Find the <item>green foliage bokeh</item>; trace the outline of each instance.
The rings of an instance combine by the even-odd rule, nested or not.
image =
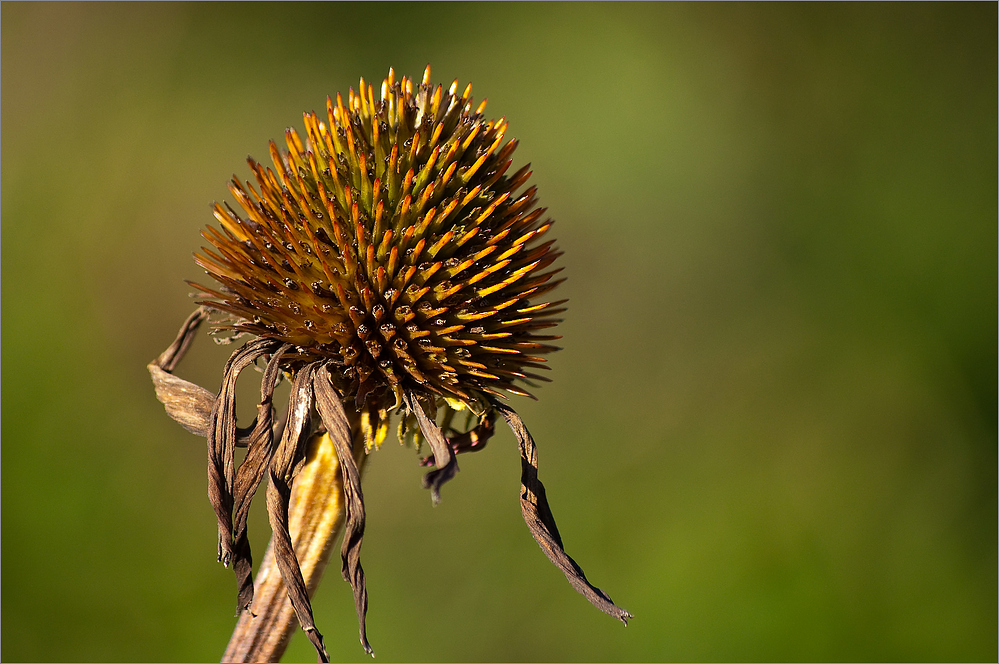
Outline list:
[[[462,471],[433,509],[411,451],[389,442],[371,459],[364,484],[369,516],[363,556],[370,591],[369,635],[380,661],[945,660],[993,660],[997,655],[997,5],[983,4],[702,5],[618,4],[2,4],[2,659],[9,661],[215,661],[235,624],[233,575],[215,562],[215,520],[205,494],[205,445],[168,419],[155,398],[144,366],[168,344],[192,305],[184,280],[203,276],[190,258],[231,173],[247,179],[246,154],[267,160],[267,142],[358,80],[380,81],[390,67],[417,78],[431,62],[435,81],[468,83],[494,116],[506,116],[556,225],[570,302],[551,384],[517,405],[539,443],[540,467],[566,546],[594,582],[637,616],[627,630],[579,598],[537,548],[518,514],[519,463],[512,436],[504,429],[483,452],[461,458]],[[361,659],[351,595],[333,563],[314,601],[317,621],[335,661]],[[178,373],[215,390],[228,350],[202,337]],[[250,522],[258,560],[270,533],[258,504]],[[285,661],[315,661],[299,633]]]

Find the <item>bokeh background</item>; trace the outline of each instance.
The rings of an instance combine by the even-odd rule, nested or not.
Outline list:
[[[245,155],[267,159],[266,142],[363,76],[378,82],[389,69],[419,77],[429,61],[436,82],[469,81],[495,117],[506,116],[556,224],[570,301],[552,384],[517,404],[540,444],[541,473],[568,549],[594,582],[637,616],[627,629],[587,605],[539,551],[518,513],[519,461],[512,435],[504,429],[483,453],[463,457],[461,474],[433,509],[412,450],[388,442],[371,460],[364,483],[369,517],[363,559],[370,591],[369,634],[380,661],[491,660],[994,660],[997,651],[997,4],[788,5],[470,4],[18,4],[2,4],[2,659],[6,660],[218,660],[234,623],[235,581],[215,560],[215,520],[205,494],[205,444],[165,417],[144,366],[168,344],[192,306],[184,280],[204,276],[190,258],[230,175],[249,176]],[[317,619],[335,660],[361,660],[351,593],[333,565],[314,602]],[[215,390],[228,350],[203,336],[178,371]],[[259,503],[250,522],[258,558],[270,535]],[[300,632],[284,660],[316,661]]]

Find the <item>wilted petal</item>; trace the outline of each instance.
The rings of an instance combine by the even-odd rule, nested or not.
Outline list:
[[[456,455],[464,453],[482,451],[494,433],[494,416],[491,412],[487,412],[481,418],[479,422],[473,429],[453,437],[446,439]],[[426,457],[421,462],[421,466],[436,466],[436,461],[434,457]]]
[[[271,356],[261,381],[261,399],[254,428],[249,437],[248,451],[236,474],[234,497],[233,538],[234,542],[233,559],[233,568],[237,578],[238,596],[237,609],[241,611],[250,605],[253,598],[252,557],[247,532],[247,519],[251,501],[274,452],[274,442],[272,397],[280,369],[280,362],[284,353],[292,347],[286,343]]]
[[[614,604],[605,593],[588,582],[581,568],[566,554],[553,516],[547,501],[544,486],[538,478],[538,468],[536,444],[519,415],[509,407],[494,399],[491,404],[505,418],[519,442],[522,464],[522,482],[521,505],[524,518],[532,534],[547,556],[564,574],[573,587],[599,609],[625,623],[632,615]]]
[[[235,473],[234,464],[234,452],[236,440],[235,391],[236,382],[241,371],[261,356],[273,350],[277,343],[267,339],[257,339],[248,343],[233,353],[226,365],[219,394],[213,406],[207,440],[209,461],[208,465],[209,497],[218,519],[218,558],[224,565],[229,566],[233,549],[233,525],[232,516]]]
[[[413,392],[406,390],[404,394],[404,401],[410,412],[414,413],[424,436],[430,445],[434,455],[435,470],[425,473],[423,484],[425,488],[430,488],[434,505],[440,503],[440,487],[455,476],[459,469],[454,451],[445,439],[440,428],[431,420],[426,415]]]
[[[178,363],[186,353],[198,329],[204,320],[208,318],[209,310],[206,306],[201,306],[189,315],[182,325],[175,340],[153,363],[168,373],[172,373]]]
[[[316,373],[314,388],[317,409],[336,451],[341,472],[346,511],[346,525],[341,550],[342,576],[351,584],[355,599],[355,605],[359,623],[359,634],[361,643],[367,653],[375,655],[367,639],[365,619],[368,604],[364,571],[360,563],[360,552],[365,526],[365,512],[359,472],[353,456],[351,430],[344,411],[340,396],[333,387],[328,370],[323,366]]]
[[[199,386],[172,375],[173,370],[186,353],[200,325],[208,317],[208,310],[204,307],[199,307],[186,319],[172,344],[155,360],[147,366],[154,384],[157,398],[164,406],[168,415],[189,431],[199,436],[207,436],[211,411],[215,397],[211,392]]]
[[[168,415],[192,433],[203,437],[207,437],[212,407],[216,397],[206,389],[168,373],[152,362],[147,367],[151,375],[158,400],[163,404]]]
[[[316,627],[306,585],[290,538],[288,513],[292,482],[305,460],[313,398],[313,379],[317,362],[300,368],[291,387],[288,421],[280,442],[272,457],[269,469],[269,483],[267,491],[267,508],[273,534],[272,543],[275,558],[288,592],[288,596],[303,629],[315,647],[322,662],[328,662],[329,658],[324,646],[322,636]]]

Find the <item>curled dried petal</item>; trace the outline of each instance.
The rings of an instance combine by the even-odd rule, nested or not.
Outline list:
[[[209,460],[208,467],[209,497],[217,516],[218,524],[218,558],[226,567],[230,563],[233,552],[233,526],[232,517],[235,474],[234,453],[236,444],[235,387],[239,374],[257,359],[273,350],[278,344],[272,340],[258,339],[249,342],[233,353],[226,365],[221,388],[213,406],[207,440]]]
[[[330,661],[321,636],[315,625],[310,599],[289,531],[289,503],[293,479],[305,461],[313,399],[312,383],[317,363],[312,363],[301,368],[293,381],[289,404],[289,417],[281,440],[271,459],[267,495],[268,514],[273,534],[272,543],[276,561],[287,590],[289,599],[294,609],[300,624],[317,651],[322,662]]]
[[[432,500],[435,505],[440,503],[440,487],[455,476],[459,469],[454,451],[445,439],[441,430],[424,412],[413,392],[406,390],[404,394],[404,401],[407,407],[416,417],[422,433],[430,445],[434,455],[434,462],[436,469],[427,473],[424,477],[423,486],[431,489]]]
[[[314,388],[317,409],[333,444],[340,464],[346,511],[346,525],[341,550],[342,576],[351,584],[355,599],[355,605],[359,623],[359,638],[367,654],[375,655],[367,639],[365,619],[368,605],[365,577],[360,561],[360,552],[365,526],[365,512],[359,472],[353,456],[351,430],[339,394],[334,390],[328,370],[323,366],[316,373]]]
[[[627,624],[632,615],[614,604],[607,594],[589,583],[580,567],[566,553],[546,497],[545,489],[538,476],[538,464],[536,446],[533,438],[520,417],[514,410],[496,400],[492,400],[492,405],[506,420],[518,440],[522,463],[521,505],[524,518],[532,534],[546,555],[565,575],[570,584],[597,608]]]
[[[237,471],[235,483],[233,516],[233,537],[234,543],[233,568],[237,578],[238,595],[237,610],[241,611],[249,606],[253,600],[252,556],[247,531],[247,521],[251,500],[263,477],[274,451],[274,432],[272,399],[283,355],[292,347],[286,343],[271,356],[261,381],[261,401],[258,407],[258,416],[249,439],[247,454]]]
[[[494,433],[494,414],[488,411],[481,418],[477,425],[469,431],[446,439],[456,455],[465,453],[481,451],[485,446]],[[433,456],[422,459],[420,465],[425,466],[433,466],[437,464]]]

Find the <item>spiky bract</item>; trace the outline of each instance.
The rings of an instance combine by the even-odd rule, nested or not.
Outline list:
[[[233,177],[229,187],[246,216],[216,202],[214,209],[222,231],[210,226],[202,233],[215,249],[204,248],[195,260],[225,287],[217,290],[194,284],[211,299],[205,304],[236,316],[227,323],[234,329],[294,344],[305,354],[338,360],[344,394],[354,397],[359,408],[370,393],[388,391],[400,404],[404,390],[414,390],[433,401],[442,396],[471,406],[490,394],[528,394],[517,384],[542,377],[532,373],[555,347],[545,342],[559,338],[536,332],[556,325],[561,303],[541,298],[558,283],[549,267],[559,255],[553,240],[541,241],[552,224],[537,205],[535,186],[522,191],[530,175],[529,165],[507,176],[516,140],[503,142],[508,123],[484,118],[485,101],[474,108],[469,86],[459,95],[456,82],[447,90],[429,83],[429,66],[414,94],[412,79],[395,80],[392,70],[382,83],[380,100],[362,78],[358,92],[350,91],[347,102],[327,98],[327,125],[313,113],[305,113],[306,144],[293,129],[286,130],[286,153],[269,143],[275,171],[249,158],[258,189]]]

